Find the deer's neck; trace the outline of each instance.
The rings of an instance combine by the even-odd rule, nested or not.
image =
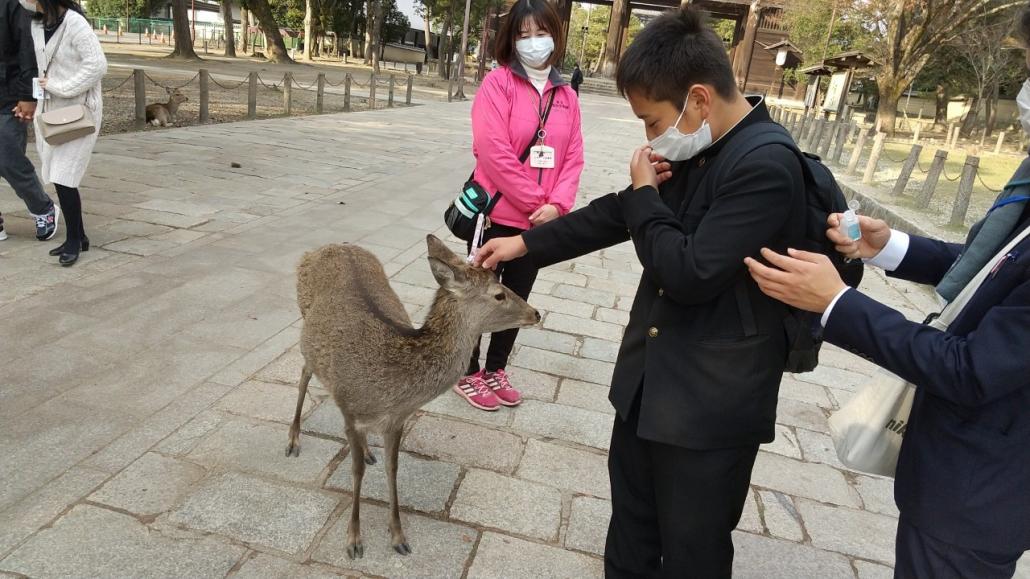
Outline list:
[[[174,99],[172,99],[164,106],[168,109],[170,113],[175,114],[179,107],[179,103]]]
[[[462,308],[458,299],[447,291],[439,289],[426,319],[417,336],[413,338],[413,348],[421,359],[426,370],[426,382],[438,391],[432,393],[434,398],[451,387],[466,369],[474,346],[480,336],[475,330],[473,321]]]

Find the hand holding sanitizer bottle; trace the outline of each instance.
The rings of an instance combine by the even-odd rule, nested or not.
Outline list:
[[[848,204],[848,210],[844,211],[842,215],[839,228],[842,235],[853,241],[857,241],[861,239],[861,230],[857,213],[860,205],[857,200],[853,199]]]

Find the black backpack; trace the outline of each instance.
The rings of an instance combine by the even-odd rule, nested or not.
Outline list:
[[[780,125],[771,121],[754,123],[742,129],[717,156],[716,161],[704,178],[707,184],[704,189],[707,200],[714,199],[715,185],[724,181],[724,174],[733,169],[737,161],[758,148],[772,144],[781,144],[794,151],[800,160],[805,182],[806,207],[804,243],[798,249],[827,255],[847,285],[857,287],[861,281],[865,269],[861,260],[847,261],[826,237],[826,225],[829,214],[847,210],[847,202],[831,171],[823,164],[817,155],[802,152],[790,134]],[[788,313],[783,322],[789,345],[785,371],[799,373],[813,371],[818,363],[818,353],[822,343],[819,315],[788,306]],[[757,335],[757,328],[746,287],[737,283],[736,294],[746,336]]]

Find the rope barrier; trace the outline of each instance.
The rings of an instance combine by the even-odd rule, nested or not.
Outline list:
[[[981,185],[989,191],[993,193],[999,193],[1004,189],[996,189],[989,186],[983,181],[982,177],[977,170],[977,177]]]
[[[335,87],[342,86],[346,81],[346,77],[345,77],[338,83],[333,83],[327,79],[326,80],[326,84],[331,87]]]
[[[277,91],[280,90],[280,85],[283,83],[277,83],[273,82],[271,87],[262,80],[259,74],[257,77],[259,83],[266,88]]]
[[[907,158],[906,156],[900,160],[895,159],[890,156],[886,148],[884,148],[882,154],[884,158],[893,163],[899,164],[904,162]]]
[[[174,91],[185,87],[192,83],[195,80],[199,78],[200,74],[199,72],[187,81],[179,85],[171,86],[163,84],[155,80],[148,74],[145,71],[144,74],[145,78],[155,85],[165,89]]]
[[[306,87],[294,79],[293,82],[299,89],[304,90],[312,90],[317,84],[317,79],[306,86]]]
[[[927,169],[923,169],[923,168],[919,162],[919,160],[917,157],[916,167],[920,172],[924,174],[928,174],[929,172],[929,166]]]
[[[948,175],[947,172],[947,166],[945,165],[942,169],[942,173],[946,180],[953,182],[957,181],[961,178],[961,173],[953,178]]]
[[[104,89],[102,94],[109,94],[114,92],[118,90],[126,84],[133,79],[133,75],[130,75],[124,79],[116,86],[112,88]]]
[[[209,80],[214,84],[222,89],[231,91],[236,90],[240,88],[244,85],[248,83],[249,79],[245,79],[241,81],[231,88],[224,85],[220,83],[214,78],[209,76]]]

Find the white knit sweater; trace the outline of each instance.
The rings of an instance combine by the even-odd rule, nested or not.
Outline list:
[[[91,110],[99,133],[103,110],[101,82],[107,70],[107,62],[99,42],[88,21],[75,11],[68,11],[62,24],[52,36],[50,43],[46,43],[42,21],[33,20],[32,33],[40,73],[46,69],[48,99],[45,103],[45,110],[53,110],[77,104],[84,104]],[[36,144],[42,163],[41,171],[44,182],[77,188],[85,174],[98,134],[94,134],[57,146],[50,146],[45,142],[39,129],[39,114],[36,116]],[[37,108],[37,113],[43,112],[44,104],[41,100]]]

